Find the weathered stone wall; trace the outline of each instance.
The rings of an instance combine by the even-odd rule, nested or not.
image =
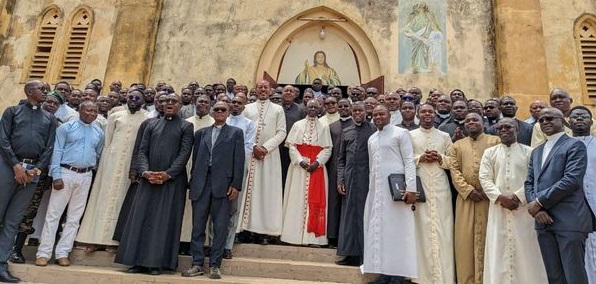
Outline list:
[[[172,82],[174,86],[180,86],[194,79],[201,84],[225,81],[229,77],[235,77],[239,83],[253,85],[261,76],[263,70],[256,70],[258,61],[268,40],[282,24],[304,11],[322,6],[335,10],[360,27],[368,36],[374,45],[381,64],[381,74],[385,75],[385,90],[393,90],[402,87],[419,86],[425,92],[434,87],[448,91],[454,88],[461,88],[473,97],[485,99],[495,95],[495,60],[493,38],[492,5],[489,1],[451,0],[447,7],[447,43],[448,73],[444,75],[412,74],[408,75],[398,74],[398,10],[400,1],[392,0],[373,1],[363,0],[321,0],[287,1],[264,0],[260,1],[210,0],[191,5],[184,1],[165,1],[158,33],[150,84],[160,80]]]
[[[585,13],[596,14],[596,1],[592,0],[568,0],[564,1],[550,0],[540,0],[542,15],[542,21],[544,36],[546,60],[548,71],[548,89],[559,87],[563,88],[569,91],[573,98],[576,104],[584,104],[590,107],[594,112],[596,109],[596,102],[585,100],[582,91],[581,67],[580,63],[581,57],[577,43],[574,34],[574,30],[577,19]],[[547,98],[547,93],[542,97]]]
[[[112,41],[112,32],[116,14],[117,0],[94,1],[90,0],[63,0],[57,1],[45,0],[41,1],[35,0],[14,1],[6,0],[9,4],[14,2],[12,14],[1,16],[2,26],[8,25],[7,35],[1,43],[0,72],[0,111],[4,110],[7,106],[16,104],[20,98],[24,98],[23,84],[26,80],[26,72],[36,39],[38,18],[44,9],[53,4],[59,7],[62,11],[65,24],[69,21],[75,11],[82,5],[93,8],[94,24],[91,29],[90,39],[86,55],[86,60],[81,73],[81,85],[95,78],[103,79]],[[58,40],[65,42],[68,28],[63,24],[60,30]],[[53,84],[58,78],[52,78],[48,81]]]

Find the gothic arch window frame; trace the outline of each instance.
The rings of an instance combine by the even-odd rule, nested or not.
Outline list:
[[[56,81],[67,81],[73,84],[80,84],[86,62],[86,56],[89,46],[90,39],[95,17],[92,9],[84,4],[73,9],[69,17],[69,22],[65,26],[60,61],[55,77]]]
[[[334,22],[325,22],[326,29],[332,29],[338,32],[341,37],[346,40],[355,55],[360,79],[362,83],[372,80],[382,75],[380,60],[373,44],[369,37],[359,25],[347,16],[329,7],[323,5],[304,10],[285,21],[278,29],[271,34],[263,49],[258,61],[254,76],[256,80],[260,79],[263,72],[267,72],[274,78],[278,78],[281,64],[284,56],[291,43],[292,37],[315,24],[321,25],[321,23],[312,22],[300,20],[300,18],[312,18],[310,19],[324,18],[331,19],[342,18],[346,21]]]
[[[21,78],[23,83],[27,81],[36,79],[44,81],[49,81],[52,77],[54,64],[60,52],[59,48],[61,39],[61,34],[64,22],[64,17],[63,12],[57,5],[50,5],[43,10],[39,15],[37,20],[35,34],[27,63],[27,67]]]
[[[575,22],[574,33],[577,49],[577,55],[580,71],[581,84],[583,96],[583,104],[588,105],[596,105],[596,15],[586,13],[577,18]]]

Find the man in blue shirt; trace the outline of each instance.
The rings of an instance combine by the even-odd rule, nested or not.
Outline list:
[[[84,101],[79,107],[79,119],[68,122],[60,126],[56,131],[56,140],[50,167],[50,174],[53,178],[53,189],[47,211],[39,248],[36,255],[37,259],[35,264],[39,266],[46,266],[51,255],[60,218],[68,204],[67,218],[63,231],[56,247],[55,258],[60,266],[70,266],[68,255],[72,249],[79,226],[79,222],[85,208],[92,178],[92,171],[97,165],[104,143],[104,134],[100,127],[92,122],[99,116],[96,104],[91,101]]]

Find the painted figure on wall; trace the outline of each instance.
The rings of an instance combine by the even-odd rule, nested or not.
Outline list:
[[[314,79],[318,78],[322,80],[322,85],[334,85],[336,86],[341,85],[341,81],[335,70],[328,65],[326,61],[326,55],[324,51],[317,51],[314,55],[313,65],[311,67],[306,59],[304,67],[303,71],[295,78],[295,84],[308,85],[312,83]]]
[[[401,62],[400,67],[401,74],[405,72],[414,74],[419,73],[445,73],[444,60],[444,40],[445,42],[444,28],[441,28],[444,21],[440,21],[441,17],[437,17],[426,2],[417,2],[412,6],[410,14],[407,17],[407,21],[402,31],[402,37],[400,37],[400,61],[407,61],[405,64]],[[407,50],[401,50],[402,47]]]

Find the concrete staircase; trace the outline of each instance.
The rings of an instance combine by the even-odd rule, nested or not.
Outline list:
[[[45,267],[34,266],[36,247],[26,247],[24,253],[27,260],[27,264],[10,264],[10,271],[25,282],[38,283],[149,283],[205,283],[210,282],[233,283],[364,283],[370,280],[371,276],[363,277],[357,267],[340,266],[335,264],[335,250],[329,249],[292,246],[237,244],[233,250],[234,258],[230,260],[224,260],[221,268],[223,276],[221,280],[211,280],[204,276],[193,277],[189,278],[180,276],[179,272],[166,273],[156,276],[141,274],[128,274],[123,272],[127,267],[113,263],[114,254],[101,251],[88,253],[81,249],[75,248],[70,256],[72,266],[62,267],[52,264]],[[187,256],[179,256],[179,270],[189,267],[191,263],[191,258]]]

